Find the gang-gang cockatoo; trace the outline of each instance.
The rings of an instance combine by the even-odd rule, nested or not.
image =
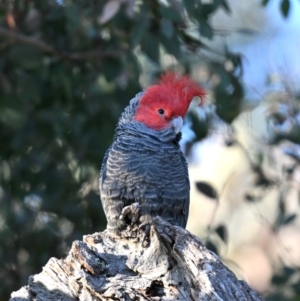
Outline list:
[[[107,229],[117,233],[130,222],[126,216],[126,209],[131,208],[133,204],[138,206],[140,224],[146,224],[150,222],[152,217],[159,216],[173,224],[185,227],[187,222],[189,207],[189,197],[190,187],[188,174],[187,163],[179,145],[184,117],[192,100],[196,96],[200,97],[202,103],[205,94],[204,90],[188,77],[171,72],[162,75],[158,83],[149,87],[144,91],[136,95],[125,109],[118,122],[113,143],[106,153],[103,162],[100,175],[100,193],[103,207],[108,222]]]

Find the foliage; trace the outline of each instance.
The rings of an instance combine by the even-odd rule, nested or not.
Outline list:
[[[290,0],[281,0],[280,3],[280,10],[284,18],[287,18],[289,16],[290,10],[291,5]],[[271,0],[262,0],[262,5],[266,6],[270,1]]]

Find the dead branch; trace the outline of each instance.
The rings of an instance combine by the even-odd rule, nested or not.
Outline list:
[[[112,236],[105,232],[84,236],[83,241],[75,241],[67,257],[62,259],[51,258],[43,269],[41,273],[30,277],[27,286],[12,294],[11,301],[60,300],[112,300],[137,300],[141,301],[152,300],[168,301],[172,300],[185,301],[207,301],[218,300],[261,301],[262,299],[243,281],[239,281],[231,271],[223,265],[219,258],[205,247],[200,240],[183,228],[173,226],[157,216],[151,226],[149,237],[142,229],[131,229],[121,236]]]

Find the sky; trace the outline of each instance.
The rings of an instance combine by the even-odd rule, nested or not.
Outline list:
[[[294,92],[300,92],[300,0],[290,0],[291,5],[288,17],[284,18],[280,10],[280,0],[270,0],[267,6],[263,9],[263,13],[260,17],[260,20],[265,19],[258,26],[255,30],[256,33],[246,40],[241,34],[240,38],[236,37],[228,37],[228,43],[231,50],[243,54],[243,67],[244,73],[243,78],[249,100],[258,101],[265,93],[271,89],[283,89],[287,87]],[[273,78],[274,85],[268,85],[268,80],[270,76]],[[281,80],[284,85],[279,85]],[[241,17],[247,18],[247,15]],[[253,3],[258,1],[252,0]]]

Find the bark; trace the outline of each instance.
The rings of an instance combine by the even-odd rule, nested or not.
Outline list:
[[[68,256],[64,259],[51,258],[43,269],[41,273],[29,277],[28,285],[13,293],[10,301],[49,300],[87,300],[120,300],[124,301],[131,300],[139,301],[150,300],[165,301],[169,300],[188,301],[234,300],[255,301],[263,300],[243,281],[239,281],[229,269],[225,267],[217,256],[206,248],[199,239],[181,227],[173,226],[156,216],[149,230],[136,228],[123,232],[121,236],[113,236],[106,231],[84,236],[82,241],[74,241]]]

